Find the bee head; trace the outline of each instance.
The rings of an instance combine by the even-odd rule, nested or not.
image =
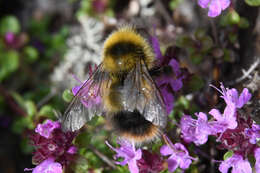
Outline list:
[[[145,61],[148,66],[153,62],[154,57],[153,52],[151,48],[144,38],[136,32],[133,28],[129,27],[124,27],[119,29],[110,35],[105,42],[104,45],[103,59],[104,67],[107,71],[115,73],[120,72],[128,72],[135,67],[136,62],[141,58]]]

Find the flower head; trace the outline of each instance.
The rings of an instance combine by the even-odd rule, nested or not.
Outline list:
[[[182,81],[185,77],[181,72],[179,64],[177,60],[173,59],[171,59],[168,65],[164,66],[164,73],[157,77],[155,81],[161,92],[165,103],[166,105],[168,115],[173,108],[173,104],[174,98],[173,93],[178,91],[182,88],[183,84]]]
[[[183,84],[182,81],[184,77],[184,76],[181,75],[180,67],[178,61],[174,59],[171,59],[168,65],[165,70],[165,73],[156,79],[156,82],[159,87],[165,85],[169,85],[173,91],[177,91],[181,89]]]
[[[178,91],[182,88],[183,84],[182,80],[186,77],[186,75],[182,73],[179,63],[175,58],[174,60],[174,55],[162,55],[160,48],[160,45],[158,39],[154,36],[150,38],[152,46],[153,47],[156,58],[158,61],[158,66],[162,69],[162,73],[158,76],[155,79],[156,84],[158,87],[163,97],[166,106],[166,110],[168,114],[170,113],[173,108],[174,104],[173,105],[174,99],[173,93]]]
[[[139,169],[140,173],[157,173],[163,170],[163,161],[161,157],[158,154],[149,152],[148,150],[142,150],[142,158],[139,160],[137,162]]]
[[[221,163],[219,167],[219,171],[222,173],[227,173],[229,168],[232,167],[232,173],[252,173],[252,169],[249,162],[246,160],[244,160],[242,156],[238,154],[234,154],[233,156],[227,159]]]
[[[237,114],[237,127],[234,129],[226,129],[223,133],[219,134],[216,135],[219,136],[219,140],[221,143],[218,148],[223,149],[231,150],[238,154],[239,154],[242,156],[247,157],[248,154],[253,154],[254,148],[255,150],[255,145],[250,143],[250,138],[246,135],[245,130],[246,129],[250,128],[252,124],[252,120],[249,118],[246,119],[239,114]]]
[[[251,94],[247,88],[246,89],[245,87],[239,97],[238,92],[235,88],[230,89],[226,88],[225,88],[223,84],[221,82],[221,87],[220,85],[221,90],[217,89],[216,87],[212,86],[213,87],[217,90],[222,94],[221,98],[223,98],[228,106],[234,106],[236,108],[242,108],[244,104],[245,104],[250,100],[251,96]]]
[[[192,118],[191,116],[187,115],[182,116],[180,124],[181,128],[182,138],[187,142],[193,142],[197,145],[200,145],[206,143],[208,139],[208,135],[210,135],[212,130],[208,122],[207,115],[201,112],[198,114],[195,115],[199,118],[197,120]]]
[[[171,141],[166,137],[167,141],[168,141],[169,145],[163,145],[160,150],[160,152],[163,156],[167,156],[169,155],[171,156],[167,159],[168,165],[168,169],[170,172],[174,172],[179,166],[181,169],[185,169],[189,168],[190,164],[192,163],[192,159],[195,159],[191,157],[188,152],[184,145],[180,144],[182,143],[177,143],[173,145]]]
[[[221,12],[227,8],[230,4],[230,0],[198,0],[198,4],[203,8],[209,8],[208,15],[208,16],[213,17],[215,17],[221,14]]]
[[[30,135],[31,143],[36,149],[33,156],[32,161],[33,159],[33,163],[38,164],[45,160],[49,158],[53,158],[63,165],[67,165],[74,157],[77,150],[75,146],[71,143],[76,135],[76,133],[72,132],[68,132],[64,133],[61,129],[60,127],[60,123],[58,121],[54,122],[47,120],[45,124],[39,124],[36,129],[35,131],[36,133],[32,132]],[[50,130],[47,130],[49,126]]]
[[[34,168],[32,169],[27,169],[26,167],[25,171],[33,170],[32,171],[32,173],[62,173],[62,165],[60,163],[56,162],[54,162],[55,159],[51,157],[47,159],[42,162]]]
[[[35,130],[35,132],[46,138],[48,138],[52,137],[52,131],[55,129],[60,128],[60,123],[56,121],[57,122],[53,122],[52,120],[47,120],[46,122],[42,124],[38,124]]]
[[[141,159],[142,155],[142,153],[141,149],[136,150],[134,145],[132,145],[129,141],[121,139],[120,141],[119,139],[117,143],[121,145],[120,148],[116,148],[112,147],[106,140],[106,144],[113,150],[118,154],[115,155],[115,159],[119,158],[120,157],[124,158],[124,160],[120,162],[116,161],[115,163],[123,166],[127,164],[128,164],[129,169],[131,173],[138,173],[139,171],[137,164],[137,161]]]

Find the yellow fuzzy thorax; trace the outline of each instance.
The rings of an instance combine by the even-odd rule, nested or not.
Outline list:
[[[154,54],[152,49],[145,39],[139,34],[136,31],[133,27],[128,26],[124,26],[113,32],[106,40],[104,44],[103,55],[103,61],[104,69],[110,72],[115,73],[119,72],[120,71],[124,71],[129,72],[135,65],[138,59],[138,58],[143,59],[149,69],[153,66],[154,56]],[[114,45],[119,45],[122,43],[128,43],[142,49],[141,55],[140,53],[135,51],[131,52],[125,52],[127,53],[123,56],[117,57],[116,56],[106,52],[113,47],[117,47]]]

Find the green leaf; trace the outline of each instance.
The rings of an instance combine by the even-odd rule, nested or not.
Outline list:
[[[245,0],[246,3],[251,6],[260,6],[260,0]]]
[[[12,32],[16,34],[20,32],[20,25],[18,19],[14,16],[5,16],[5,17],[1,19],[0,24],[0,34],[4,35],[5,34],[8,32]]]
[[[240,17],[238,13],[234,10],[233,10],[229,12],[228,15],[228,19],[230,24],[238,24],[240,21]]]
[[[65,90],[64,91],[62,97],[65,102],[70,102],[73,98],[74,96],[72,92],[70,91],[72,90],[67,89]]]
[[[34,127],[34,124],[32,120],[29,116],[25,117],[20,117],[13,122],[15,123],[13,123],[11,128],[13,133],[19,134],[23,133],[23,132],[26,128],[31,129],[35,128]]]
[[[32,117],[36,114],[37,110],[36,106],[34,102],[30,100],[26,101],[25,100],[24,106],[26,110],[28,116]]]
[[[29,63],[35,62],[38,58],[39,54],[36,48],[35,48],[31,46],[26,46],[24,49],[24,53],[26,61]]]
[[[231,150],[227,152],[226,152],[223,157],[224,161],[225,160],[233,156],[234,152]]]
[[[46,105],[42,106],[38,114],[40,116],[46,116],[50,118],[54,116],[54,111],[53,113],[54,110],[52,106],[50,105]]]
[[[8,77],[8,75],[17,70],[19,66],[19,56],[18,52],[17,52],[13,50],[9,50],[11,51],[3,52],[0,54],[0,81],[7,77]]]
[[[177,101],[177,103],[175,103],[179,106],[181,106],[185,109],[188,109],[190,104],[189,105],[189,100],[187,99],[183,96],[181,96]]]
[[[12,92],[10,93],[14,99],[18,104],[20,106],[24,108],[25,108],[24,104],[25,100],[23,98],[19,93],[15,92]]]

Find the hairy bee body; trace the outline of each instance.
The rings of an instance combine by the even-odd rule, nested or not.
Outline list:
[[[119,136],[126,138],[134,142],[139,143],[150,141],[160,134],[160,129],[164,127],[166,123],[166,113],[164,103],[159,91],[156,86],[148,71],[153,67],[154,59],[153,50],[143,37],[136,32],[134,28],[128,26],[120,28],[109,36],[104,43],[103,56],[103,61],[91,78],[84,84],[67,110],[62,121],[65,130],[77,130],[84,124],[80,121],[85,121],[84,123],[90,120],[94,114],[103,113],[115,132],[117,132]],[[81,104],[83,101],[88,102],[96,99],[97,97],[101,97],[102,101],[92,107],[86,108]],[[88,91],[97,91],[93,94]],[[77,106],[79,103],[82,106]]]

